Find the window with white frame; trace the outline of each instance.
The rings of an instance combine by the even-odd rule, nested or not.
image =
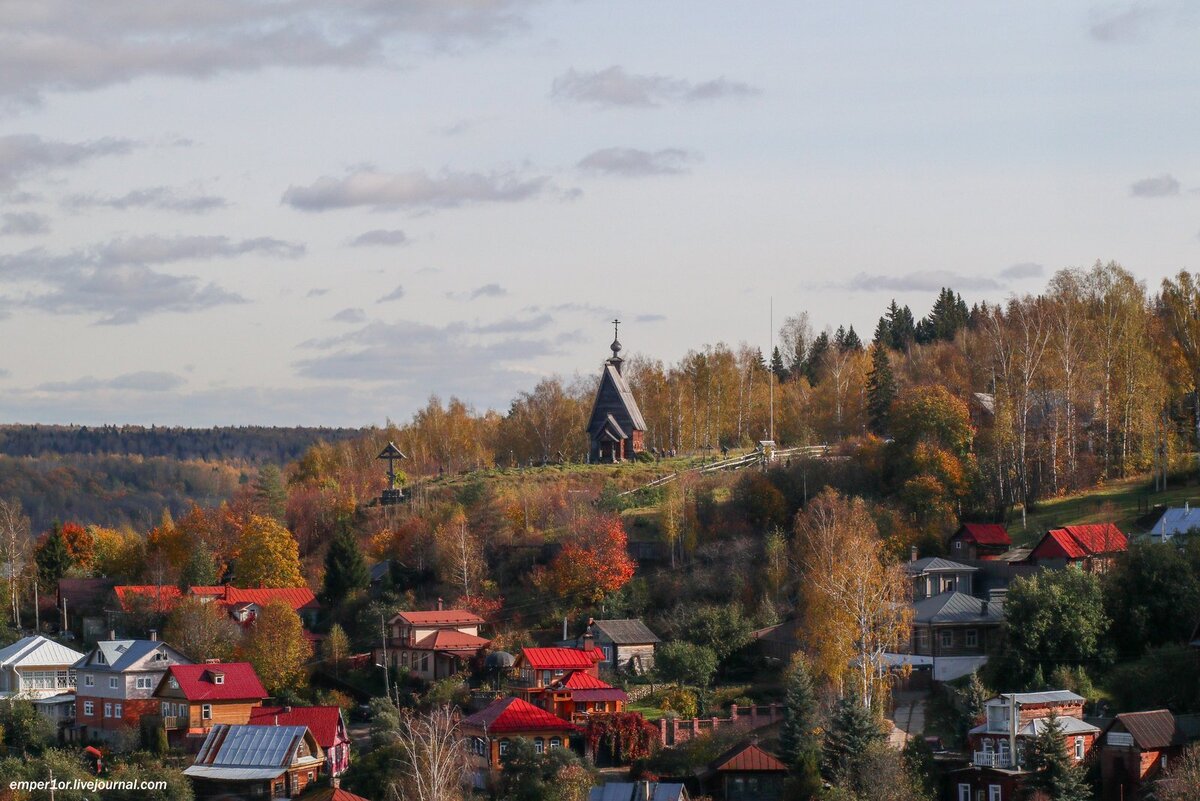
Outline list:
[[[988,801],[1002,801],[1002,786],[993,784],[988,786]]]
[[[507,753],[509,742],[507,739],[501,739],[499,743],[499,755],[502,756],[506,755]]]
[[[545,744],[543,738],[538,737],[534,739],[534,745],[535,753],[540,754],[544,753]]]
[[[84,679],[84,683],[85,687],[94,687],[94,675],[90,674],[85,674]]]
[[[114,676],[110,676],[108,684],[110,689],[118,689],[118,678]]]
[[[203,704],[202,707],[202,718],[206,720],[212,719],[212,704]]]
[[[86,716],[90,716],[94,715],[94,703],[91,701],[85,701],[83,705],[84,715]]]
[[[112,703],[105,703],[103,706],[103,718],[110,718],[112,715]]]
[[[965,632],[965,646],[969,648],[974,648],[978,647],[978,631],[974,629],[970,629]]]
[[[1085,738],[1082,736],[1076,736],[1074,740],[1074,755],[1076,760],[1080,761],[1084,758],[1085,752]]]
[[[550,749],[555,750],[561,747],[562,743],[561,738],[557,737],[553,737],[550,741]]]
[[[121,703],[114,703],[114,718],[118,719],[122,718],[123,709]]]
[[[153,689],[152,677],[148,676],[140,676],[136,678],[136,689]]]
[[[940,632],[940,644],[942,648],[949,648],[953,647],[953,630],[944,630]]]

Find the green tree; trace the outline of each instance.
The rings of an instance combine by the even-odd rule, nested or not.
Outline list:
[[[1082,769],[1067,752],[1062,724],[1055,714],[1051,714],[1045,721],[1026,753],[1026,767],[1032,771],[1025,783],[1030,793],[1040,792],[1051,801],[1087,801],[1092,796],[1085,783]]]
[[[246,588],[285,588],[306,586],[300,571],[299,548],[294,535],[275,519],[258,515],[251,515],[242,527],[239,539],[235,575],[235,586]]]
[[[369,570],[356,537],[349,525],[341,524],[338,529],[325,556],[325,572],[321,598],[322,602],[333,608],[340,607],[344,600],[356,592],[364,590],[369,586],[370,578]]]
[[[1072,667],[1092,664],[1108,658],[1102,647],[1109,622],[1103,610],[1103,599],[1099,579],[1093,574],[1074,569],[1047,571],[1014,580],[1008,590],[1005,601],[1005,618],[1003,644],[997,657],[989,661],[988,670],[997,680],[990,682],[994,686],[1040,689],[1038,685],[1060,665]]]
[[[217,573],[217,565],[211,550],[198,544],[190,552],[181,572],[179,584],[181,589],[185,589],[195,586],[211,586],[217,584],[219,577]]]
[[[55,523],[52,528],[45,536],[35,551],[35,562],[37,567],[40,586],[48,591],[57,585],[58,580],[63,577],[74,564],[71,558],[63,533],[61,525]]]
[[[1195,610],[1200,609],[1200,565],[1200,541],[1188,541],[1187,550],[1144,542],[1133,543],[1118,559],[1115,566],[1102,580],[1105,607],[1112,624],[1112,641],[1118,645],[1122,656],[1139,657],[1147,648],[1187,640],[1196,624]]]
[[[859,778],[863,761],[872,746],[886,738],[873,711],[862,703],[853,683],[849,683],[847,692],[835,705],[823,749],[823,772],[828,780],[842,784],[849,784],[855,793],[861,790]]]
[[[503,770],[501,777],[501,797],[507,801],[572,801],[579,796],[579,771],[584,769],[580,759],[569,748],[547,749],[540,754],[536,750],[531,738],[517,737],[510,740],[506,753],[501,759]],[[591,785],[590,776],[586,786]]]
[[[963,723],[963,729],[961,733],[965,738],[966,731],[985,721],[986,713],[986,703],[992,696],[980,678],[978,671],[973,671],[966,685],[959,691],[961,703]]]
[[[710,648],[690,642],[682,641],[674,641],[665,644],[657,649],[655,657],[655,672],[665,681],[681,685],[688,684],[700,687],[707,687],[716,671],[718,662],[717,654]]]
[[[783,358],[778,346],[773,349],[770,365],[770,370],[779,382],[785,382],[788,378],[789,373],[784,364]]]
[[[744,647],[751,641],[753,628],[751,622],[745,615],[740,604],[710,604],[697,607],[688,620],[684,628],[685,638],[690,642],[709,649],[715,654],[719,663],[723,663],[734,653]]]
[[[887,431],[891,405],[897,394],[896,382],[891,366],[887,348],[879,342],[871,347],[871,369],[868,375],[867,390],[867,406],[869,426],[875,434],[883,434]]]
[[[340,669],[349,654],[350,646],[349,639],[342,627],[335,623],[330,629],[321,645],[322,655],[326,662],[333,667],[335,675],[340,675]]]
[[[784,718],[780,732],[780,757],[792,770],[800,790],[814,794],[820,788],[820,763],[821,745],[818,732],[820,727],[819,708],[811,674],[804,657],[799,655],[793,659],[786,677],[784,708]]]
[[[286,512],[287,502],[287,493],[280,469],[275,464],[266,464],[260,469],[253,486],[254,510],[262,515],[271,517],[278,521],[283,521]]]
[[[4,744],[14,751],[39,753],[53,741],[55,730],[53,724],[39,713],[36,707],[30,700],[15,699],[0,703],[0,729],[4,736]]]

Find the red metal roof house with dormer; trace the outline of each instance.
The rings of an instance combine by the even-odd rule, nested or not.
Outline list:
[[[387,662],[403,674],[416,676],[429,682],[459,673],[470,660],[482,653],[491,641],[478,635],[480,628],[485,622],[479,615],[463,609],[442,609],[439,598],[438,609],[423,611],[403,611],[394,616],[388,624],[388,637]],[[374,648],[373,655],[377,664],[384,664],[383,648]]]
[[[187,737],[204,737],[214,725],[221,723],[242,724],[247,722],[254,708],[259,707],[268,696],[252,666],[245,662],[172,665],[158,683],[154,696],[159,702],[162,725],[166,728],[169,742],[178,745]]]
[[[1032,550],[1028,559],[1033,563],[1049,567],[1061,567],[1069,565],[1079,565],[1087,572],[1102,573],[1107,571],[1117,554],[1128,549],[1128,539],[1113,523],[1076,525],[1049,530]]]
[[[965,523],[949,538],[948,545],[950,559],[963,559],[992,560],[1012,547],[1012,541],[1005,527],[1001,524],[987,523]]]

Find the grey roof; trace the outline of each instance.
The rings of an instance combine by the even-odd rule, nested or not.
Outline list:
[[[86,655],[75,665],[80,669],[98,651],[103,654],[104,663],[93,662],[86,665],[87,668],[104,672],[121,672],[130,668],[161,647],[169,658],[167,664],[191,664],[188,660],[164,642],[156,640],[109,640],[98,642],[95,650]]]
[[[1028,559],[1032,552],[1032,548],[1026,547],[1014,547],[994,557],[996,561],[1013,562],[1022,562]]]
[[[614,619],[610,620],[595,620],[594,625],[611,641],[616,644],[644,644],[661,642],[660,638],[656,635],[639,619]]]
[[[1018,704],[1063,703],[1084,703],[1086,699],[1072,692],[1063,690],[1001,694],[996,700],[1006,700],[1014,698]]]
[[[644,791],[644,783],[620,782],[611,782],[598,787],[593,787],[589,793],[589,801],[641,801],[645,798]],[[686,798],[684,785],[679,783],[651,782],[651,801],[679,801]]]
[[[989,603],[986,615],[982,611],[984,602],[972,596],[954,591],[949,591],[918,601],[914,603],[914,622],[927,624],[946,623],[1000,623],[1003,618],[1003,605],[994,601]]]
[[[1069,716],[1059,716],[1057,719],[1063,735],[1076,735],[1100,732],[1099,728],[1081,719]],[[1015,733],[1019,736],[1032,738],[1037,736],[1045,730],[1048,718],[1036,718],[1023,726]],[[988,725],[984,723],[971,729],[969,733],[974,734],[980,734],[989,732]]]
[[[231,781],[271,780],[281,775],[286,769],[285,767],[275,768],[234,768],[217,766],[191,765],[182,772],[189,777]]]
[[[83,657],[82,653],[52,641],[40,635],[32,635],[23,638],[0,650],[0,667],[23,667],[72,665]]]
[[[1189,505],[1182,507],[1174,507],[1168,508],[1154,525],[1151,531],[1152,535],[1170,537],[1194,530],[1200,530],[1200,506],[1193,510]]]
[[[606,423],[611,410],[610,406],[602,406],[602,401],[607,398],[618,402],[628,416],[634,430],[645,431],[647,427],[633,394],[625,380],[615,365],[607,361],[598,388],[588,429],[590,433],[598,433]],[[605,387],[612,387],[607,392]]]
[[[196,766],[235,768],[286,769],[292,762],[297,748],[307,731],[306,726],[262,726],[235,724],[216,724],[209,732],[196,758]]]
[[[917,575],[930,572],[975,572],[979,568],[955,562],[938,557],[928,557],[905,563],[905,570],[911,575]]]
[[[390,560],[385,560],[370,566],[370,582],[382,581],[389,573],[391,564]]]

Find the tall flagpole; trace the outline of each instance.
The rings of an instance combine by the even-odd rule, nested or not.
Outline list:
[[[773,295],[770,299],[769,324],[770,328],[769,337],[770,352],[768,356],[770,397],[770,422],[769,439],[774,443],[774,375],[773,368],[774,346],[773,307]]]

